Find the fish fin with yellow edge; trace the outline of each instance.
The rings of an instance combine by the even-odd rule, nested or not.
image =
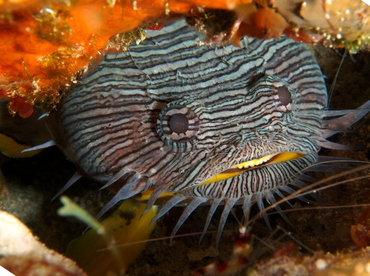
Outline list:
[[[149,211],[142,215],[146,205],[133,199],[124,200],[119,208],[109,217],[103,221],[99,222],[84,210],[66,197],[62,195],[61,200],[65,206],[59,209],[58,213],[63,216],[74,216],[93,228],[71,242],[68,248],[66,255],[76,261],[79,266],[90,276],[99,275],[107,275],[112,272],[123,275],[129,266],[140,254],[145,246],[145,242],[149,237],[155,226],[155,222],[151,223],[152,218],[157,214],[157,206],[153,206]]]
[[[0,152],[4,155],[8,157],[15,158],[24,158],[33,156],[39,153],[42,150],[37,150],[26,152],[27,148],[28,149],[32,147],[18,142],[14,139],[4,134],[0,133]]]
[[[8,101],[0,101],[0,154],[13,158],[24,158],[31,157],[39,153],[45,147],[40,147],[40,145],[44,145],[47,140],[49,145],[51,145],[53,137],[51,137],[47,126],[45,120],[39,120],[40,114],[45,114],[44,110],[37,108],[34,109],[34,114],[26,119],[18,116],[12,116],[8,111]]]

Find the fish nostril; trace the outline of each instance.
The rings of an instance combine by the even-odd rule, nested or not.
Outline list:
[[[178,113],[173,115],[172,115],[169,120],[169,126],[172,131],[179,134],[184,133],[188,130],[189,126],[189,122],[187,118],[184,114]]]

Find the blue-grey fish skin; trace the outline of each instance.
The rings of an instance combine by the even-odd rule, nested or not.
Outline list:
[[[64,152],[84,173],[106,184],[115,176],[124,185],[134,173],[136,177],[130,196],[150,187],[156,187],[158,193],[166,191],[189,197],[220,198],[243,198],[266,191],[271,191],[292,181],[292,177],[308,166],[316,162],[321,141],[325,140],[322,134],[324,111],[327,106],[327,94],[322,73],[310,51],[305,46],[284,37],[272,40],[242,39],[241,48],[231,46],[200,46],[195,43],[200,40],[199,35],[181,20],[158,31],[148,31],[147,39],[140,44],[130,47],[128,51],[114,55],[109,55],[80,82],[63,101],[56,115],[58,121],[54,131],[55,139]],[[246,171],[235,177],[205,185],[199,185],[212,176],[222,172],[239,163],[282,152],[297,152],[305,156],[293,160],[269,165]],[[177,122],[177,118],[182,119],[181,123]]]

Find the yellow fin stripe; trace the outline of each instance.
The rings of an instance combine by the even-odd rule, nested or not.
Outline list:
[[[151,188],[147,190],[140,193],[140,196],[136,198],[135,199],[141,202],[144,201],[148,201],[153,191],[153,189]],[[169,192],[164,192],[157,198],[159,199],[170,198],[174,196],[176,194]]]
[[[27,152],[22,153],[22,151],[26,149],[31,148],[31,146],[26,145],[18,143],[12,138],[1,133],[0,134],[0,152],[6,156],[8,157],[15,158],[24,158],[33,156],[42,151],[38,150]]]
[[[65,215],[71,215],[75,216],[93,228],[71,242],[68,248],[66,255],[76,261],[79,266],[90,276],[113,275],[123,275],[129,266],[141,253],[145,246],[145,242],[149,237],[156,224],[152,219],[157,213],[158,206],[154,206],[143,215],[146,204],[138,202],[133,199],[129,199],[122,202],[119,208],[109,217],[102,222],[98,222],[93,218],[84,210],[75,210],[82,208],[68,200],[68,208],[64,207],[57,213]],[[66,198],[62,198],[64,203]]]

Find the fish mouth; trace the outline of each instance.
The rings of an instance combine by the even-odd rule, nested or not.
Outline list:
[[[226,170],[220,173],[209,178],[197,186],[205,185],[219,181],[234,177],[248,170],[256,169],[260,167],[266,166],[271,164],[279,162],[283,162],[293,160],[302,157],[306,155],[298,152],[285,152],[281,153],[270,154],[257,159],[253,159],[233,166]]]
[[[237,164],[222,172],[209,178],[196,186],[200,186],[210,184],[219,181],[234,177],[246,171],[259,168],[265,166],[270,165],[274,163],[283,162],[293,160],[308,155],[303,153],[295,152],[284,152],[282,153],[278,153],[266,155],[260,158],[251,160]],[[141,201],[148,201],[153,191],[153,188],[149,188],[148,190],[142,192],[138,200]],[[162,200],[171,198],[176,194],[173,192],[163,192],[157,199]]]

